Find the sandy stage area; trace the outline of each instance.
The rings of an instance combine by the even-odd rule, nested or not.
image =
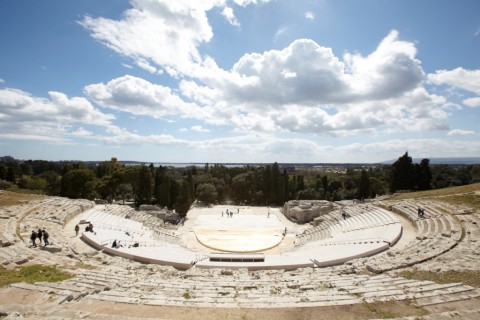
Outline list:
[[[259,252],[272,254],[284,252],[290,250],[293,246],[296,233],[301,231],[308,226],[299,226],[286,219],[278,207],[233,206],[218,205],[207,207],[192,207],[188,213],[186,222],[178,231],[182,236],[188,248],[196,251],[209,252],[235,252],[248,253]],[[227,216],[227,211],[234,213]]]

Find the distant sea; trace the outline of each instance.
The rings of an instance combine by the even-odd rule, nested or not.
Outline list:
[[[396,160],[389,160],[377,163],[282,163],[278,162],[279,166],[283,168],[288,167],[302,166],[307,167],[324,167],[322,166],[330,167],[334,166],[349,167],[387,165],[393,164]],[[456,158],[430,158],[430,164],[465,165],[480,164],[480,157],[460,157]],[[193,166],[200,168],[202,168],[207,164],[204,162],[179,163],[161,162],[152,162],[155,167],[163,166],[166,167],[183,168]],[[236,167],[251,166],[255,167],[269,165],[273,163],[208,163],[210,167],[216,164],[228,167]],[[150,165],[151,162],[133,161],[119,161],[127,165]],[[421,158],[413,158],[413,163],[420,163]]]

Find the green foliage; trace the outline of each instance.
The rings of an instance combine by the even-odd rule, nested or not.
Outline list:
[[[177,198],[175,204],[175,209],[176,213],[183,217],[186,216],[187,213],[193,201],[189,196],[189,186],[187,181],[183,180],[178,197]]]
[[[136,180],[135,191],[135,206],[139,206],[143,204],[147,204],[151,203],[152,195],[152,176],[150,168],[146,166],[140,166]]]
[[[196,198],[201,201],[207,204],[211,204],[215,202],[217,200],[218,194],[216,189],[214,185],[210,183],[203,183],[198,186],[196,190]],[[187,183],[188,185],[188,180]]]
[[[412,158],[408,155],[407,151],[403,156],[398,158],[398,160],[393,163],[392,167],[390,185],[390,189],[393,193],[398,190],[410,190],[414,188],[415,184],[415,168],[412,162]]]
[[[290,199],[337,200],[360,198],[368,198],[384,194],[390,190],[394,191],[403,189],[422,190],[467,184],[473,181],[480,181],[480,165],[466,166],[430,165],[428,159],[424,159],[418,164],[413,164],[410,156],[406,153],[391,166],[377,166],[369,168],[349,166],[344,174],[340,171],[322,172],[312,168],[291,172],[292,166],[281,167],[278,163],[260,166],[229,167],[217,164],[207,164],[203,167],[190,166],[185,168],[159,167],[140,165],[125,166],[115,158],[97,164],[86,162],[56,162],[37,160],[19,161],[9,157],[2,157],[0,164],[0,188],[12,190],[37,189],[49,195],[60,195],[72,198],[84,198],[91,199],[99,197],[108,201],[134,199],[136,206],[146,203],[155,203],[185,214],[195,198],[210,203],[229,201],[250,205],[259,205],[280,206]]]
[[[368,174],[366,170],[362,169],[361,171],[357,198],[361,199],[364,198],[369,198],[371,195],[370,179]]]
[[[90,199],[94,199],[96,195],[95,192],[95,188],[97,181],[95,174],[92,170],[88,169],[76,169],[68,171],[62,178],[63,186],[62,192],[64,196],[75,199],[77,198]]]
[[[6,286],[13,283],[22,282],[32,283],[39,282],[57,282],[62,281],[68,279],[73,276],[60,270],[58,270],[56,266],[33,265],[31,266],[23,266],[17,267],[12,270],[8,270],[2,267],[0,269],[0,287]]]

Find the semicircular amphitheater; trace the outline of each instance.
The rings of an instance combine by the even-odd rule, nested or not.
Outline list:
[[[418,271],[451,272],[478,271],[480,220],[477,213],[431,200],[374,201],[366,203],[338,202],[317,209],[317,202],[289,202],[284,208],[235,206],[193,207],[179,226],[165,224],[159,212],[137,211],[126,205],[95,205],[92,201],[47,197],[0,208],[0,259],[5,268],[31,264],[59,265],[73,274],[72,278],[59,282],[14,283],[0,290],[0,311],[5,315],[20,315],[26,318],[100,318],[118,315],[123,319],[149,317],[155,308],[170,307],[182,310],[210,310],[204,319],[226,318],[227,310],[242,310],[234,318],[246,318],[245,313],[254,318],[261,314],[259,310],[299,310],[305,307],[320,308],[347,306],[363,306],[386,301],[402,304],[401,316],[448,317],[444,312],[455,310],[465,318],[478,318],[480,314],[480,289],[462,282],[439,283],[432,281],[411,279],[407,274]],[[29,239],[31,231],[40,227],[49,231],[51,245],[34,247]],[[184,313],[178,311],[163,317],[175,319],[186,317]],[[419,218],[417,214],[418,206],[426,209],[425,217]],[[78,223],[81,229],[77,237],[74,228]],[[91,222],[93,231],[85,231]],[[357,318],[369,318],[360,313]],[[460,302],[463,308],[455,307]]]

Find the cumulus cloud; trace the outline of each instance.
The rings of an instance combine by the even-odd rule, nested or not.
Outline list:
[[[428,75],[428,79],[432,84],[441,85],[443,84],[462,89],[480,95],[480,70],[468,70],[461,68],[457,68],[452,70],[440,70],[436,71],[436,73]]]
[[[374,52],[365,57],[358,54],[346,54],[343,59],[334,55],[331,48],[321,46],[312,40],[300,39],[293,42],[285,49],[246,54],[237,61],[229,72],[219,69],[213,62],[208,66],[212,72],[207,75],[199,77],[197,81],[185,81],[180,84],[182,94],[202,105],[208,103],[217,119],[224,119],[220,124],[233,123],[239,131],[285,131],[305,133],[325,134],[337,136],[371,133],[380,128],[397,131],[447,130],[448,106],[452,107],[445,98],[428,92],[423,86],[425,76],[420,62],[416,57],[416,49],[413,43],[399,40],[397,31],[392,31],[379,45]],[[197,84],[200,80],[204,85]]]
[[[40,140],[48,142],[67,143],[74,126],[81,125],[108,126],[115,117],[112,115],[103,113],[99,110],[93,107],[89,101],[81,97],[75,97],[69,98],[65,94],[53,91],[49,92],[50,99],[33,96],[27,92],[16,89],[7,88],[0,90],[0,123],[3,133],[2,137],[10,139],[33,140]]]
[[[193,65],[201,63],[202,57],[198,49],[199,44],[209,42],[213,35],[212,29],[208,22],[206,12],[216,6],[223,5],[223,1],[219,0],[191,1],[175,1],[161,0],[157,1],[141,0],[130,1],[133,7],[124,12],[121,19],[116,20],[99,17],[85,16],[79,23],[90,32],[92,37],[121,55],[130,58],[139,66],[150,72],[157,72],[157,67],[164,68],[170,75],[183,74],[190,74]]]
[[[0,121],[6,123],[15,123],[29,121],[40,121],[60,123],[65,125],[78,123],[85,124],[103,126],[108,125],[114,117],[113,115],[105,114],[93,107],[89,101],[81,97],[68,98],[65,94],[59,92],[49,91],[50,100],[43,98],[33,96],[26,92],[20,90],[7,88],[0,90]]]
[[[235,16],[232,8],[228,7],[225,7],[222,12],[222,14],[229,24],[236,27],[240,27],[240,23],[239,22]]]
[[[103,83],[92,84],[85,87],[84,92],[94,101],[102,106],[129,113],[136,115],[148,116],[156,118],[160,118],[171,115],[187,116],[193,118],[200,117],[203,111],[195,103],[188,103],[184,101],[168,87],[157,85],[140,78],[127,75],[114,79],[105,84]]]
[[[135,0],[118,20],[85,16],[79,23],[89,31],[92,37],[149,72],[158,74],[164,72],[179,80],[178,91],[132,76],[119,77],[106,83],[91,84],[85,87],[85,94],[102,106],[133,114],[158,118],[175,117],[193,118],[215,125],[233,125],[233,131],[283,131],[340,136],[381,131],[449,130],[447,121],[452,104],[440,96],[427,92],[423,86],[426,76],[417,57],[417,49],[413,42],[400,40],[397,30],[391,31],[370,54],[346,53],[341,57],[336,56],[331,49],[308,39],[297,39],[282,49],[244,55],[228,70],[221,69],[212,57],[202,54],[199,47],[213,38],[213,32],[206,13],[216,7],[222,9],[221,14],[233,25],[239,25],[232,9],[225,0],[189,1]],[[440,71],[427,77],[431,84],[447,83],[479,93],[477,72],[460,69],[450,71]],[[257,5],[268,2],[258,0],[233,0],[233,4],[238,6]],[[464,104],[476,107],[478,100],[466,99]],[[275,39],[289,31],[285,28],[279,28]],[[306,19],[316,18],[312,12],[305,12]]]
[[[334,55],[332,49],[318,44],[312,40],[298,39],[284,49],[246,54],[237,61],[229,71],[218,67],[213,59],[205,59],[201,66],[210,72],[196,72],[196,78],[180,81],[178,93],[167,87],[155,84],[140,78],[127,75],[110,81],[86,86],[84,91],[92,100],[102,106],[133,114],[161,118],[176,116],[201,120],[208,124],[221,125],[233,125],[233,131],[254,131],[258,132],[281,131],[339,136],[374,133],[378,130],[391,131],[448,130],[449,103],[444,97],[429,93],[423,86],[425,75],[416,56],[416,49],[413,43],[399,40],[397,31],[391,31],[371,54],[364,56],[347,53],[342,59]]]
[[[447,133],[447,136],[470,136],[475,134],[475,132],[470,130],[466,130],[456,129],[454,130],[452,130]]]

